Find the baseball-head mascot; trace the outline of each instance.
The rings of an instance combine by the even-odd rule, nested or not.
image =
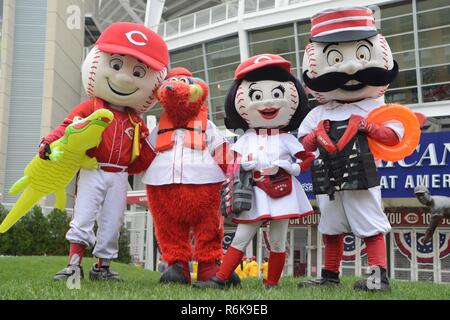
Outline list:
[[[204,81],[193,76],[189,70],[179,67],[171,70],[157,92],[157,96],[164,110],[157,126],[150,135],[148,141],[157,154],[141,181],[146,184],[149,207],[154,220],[157,241],[162,253],[162,259],[168,263],[168,267],[161,276],[159,282],[189,284],[191,280],[189,266],[191,260],[198,261],[197,279],[201,281],[207,279],[216,273],[222,253],[223,228],[218,214],[220,203],[220,189],[224,178],[225,163],[224,159],[228,144],[214,124],[208,118],[208,109],[205,104],[208,94],[208,86]],[[195,247],[191,246],[194,239]]]
[[[317,286],[326,287],[339,285],[339,270],[344,248],[344,234],[351,232],[356,236],[364,239],[367,249],[368,263],[377,282],[370,286],[366,280],[357,281],[354,288],[358,290],[391,290],[386,273],[386,249],[384,236],[391,228],[382,207],[381,193],[374,157],[374,146],[386,149],[392,148],[411,153],[417,144],[420,128],[416,116],[405,107],[398,105],[384,106],[384,94],[398,73],[398,66],[384,37],[377,32],[375,20],[371,10],[364,7],[354,7],[325,10],[313,16],[311,20],[311,36],[305,52],[303,63],[303,80],[312,94],[321,104],[311,111],[299,128],[298,136],[307,151],[319,150],[319,155],[312,166],[313,188],[321,213],[319,231],[324,235],[325,251],[324,267],[318,279],[301,283],[301,286]],[[396,156],[402,153],[382,151],[381,159],[390,154]],[[403,118],[412,115],[413,129]],[[411,140],[412,130],[415,137]]]
[[[249,172],[253,178],[253,183],[250,187],[251,199],[250,209],[242,211],[231,220],[238,225],[234,238],[226,253],[219,271],[207,281],[198,283],[198,287],[223,288],[233,284],[232,274],[241,261],[246,247],[264,222],[270,222],[270,252],[267,278],[264,282],[265,287],[277,287],[285,264],[287,230],[290,218],[297,218],[312,212],[312,208],[300,183],[296,178],[302,169],[306,170],[314,156],[306,152],[295,136],[287,132],[297,128],[309,110],[307,98],[298,80],[291,74],[289,61],[277,55],[269,54],[261,54],[250,58],[241,63],[236,70],[234,80],[227,94],[225,106],[227,128],[241,135],[231,148],[239,160],[242,170]],[[239,198],[230,200],[238,202],[243,200]],[[298,163],[296,158],[303,162]]]
[[[86,58],[82,68],[82,77],[84,88],[90,98],[72,109],[62,124],[42,139],[39,151],[40,158],[49,159],[49,144],[63,136],[66,126],[88,116],[100,108],[109,109],[113,114],[114,118],[104,132],[100,144],[87,152],[88,159],[96,159],[97,165],[90,169],[81,169],[78,177],[77,192],[73,219],[66,237],[70,244],[69,262],[67,267],[57,273],[54,280],[65,280],[74,273],[83,276],[81,262],[85,248],[93,248],[93,253],[99,260],[92,268],[89,275],[91,280],[120,280],[120,276],[109,268],[109,261],[118,257],[118,239],[126,206],[126,195],[128,188],[128,175],[145,170],[155,154],[145,141],[149,131],[139,115],[152,107],[156,103],[155,93],[167,73],[168,57],[168,49],[162,38],[141,24],[120,22],[112,24],[105,29]],[[98,232],[94,234],[94,224],[97,218]],[[80,122],[79,129],[84,124]]]

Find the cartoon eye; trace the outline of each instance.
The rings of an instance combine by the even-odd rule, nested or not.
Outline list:
[[[193,83],[189,78],[185,77],[182,77],[178,79],[180,81],[188,84],[192,84]]]
[[[360,45],[356,51],[356,56],[358,60],[363,60],[370,61],[371,57],[371,53],[369,47],[365,45]]]
[[[338,63],[344,62],[343,61],[343,55],[338,50],[332,49],[334,50],[330,50],[327,55],[327,62],[329,66],[332,66]]]
[[[119,71],[121,69],[123,65],[123,61],[119,58],[114,58],[112,59],[111,59],[109,64],[111,65],[109,66],[117,71]]]
[[[168,81],[176,81],[180,80],[176,77],[171,77],[166,80]]]
[[[263,98],[263,92],[260,90],[250,89],[249,94],[250,99],[253,101],[261,101]]]
[[[272,97],[276,99],[280,99],[284,98],[284,94],[285,90],[281,85],[272,90]]]
[[[73,119],[73,123],[78,123],[83,121],[84,120],[83,118],[79,116],[75,116]]]
[[[141,66],[135,66],[133,70],[133,76],[137,77],[142,78],[145,76],[146,72],[145,68],[144,68]]]

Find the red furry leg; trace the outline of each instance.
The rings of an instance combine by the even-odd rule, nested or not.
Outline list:
[[[173,201],[177,198],[172,198],[168,188],[151,186],[147,186],[147,193],[150,210],[154,219],[156,235],[162,254],[162,259],[170,265],[178,261],[188,263],[192,257],[192,252],[191,243],[189,235],[190,230],[190,226],[179,218],[186,214],[177,206],[178,201]]]

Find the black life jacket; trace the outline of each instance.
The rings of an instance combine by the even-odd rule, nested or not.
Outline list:
[[[379,185],[379,178],[376,171],[376,165],[373,155],[370,151],[366,135],[364,132],[358,131],[354,137],[349,142],[342,151],[334,153],[328,153],[323,147],[319,145],[320,156],[315,159],[311,168],[313,183],[313,194],[329,194],[330,200],[334,200],[334,192],[342,190],[366,190],[372,187]],[[347,128],[348,120],[342,121],[330,121],[330,131],[328,134],[331,140],[336,144],[339,140]]]

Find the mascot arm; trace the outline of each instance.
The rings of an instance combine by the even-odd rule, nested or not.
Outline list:
[[[369,137],[376,141],[388,146],[393,146],[399,143],[400,141],[398,136],[394,130],[388,127],[381,124],[372,123],[365,120],[361,122],[361,128],[367,135]]]
[[[309,170],[312,162],[313,162],[315,158],[315,154],[312,152],[306,151],[302,151],[295,154],[295,156],[296,158],[300,160],[301,160],[300,166],[301,170],[301,172],[304,172]]]
[[[148,143],[145,138],[141,140],[141,148],[139,157],[132,163],[129,165],[128,169],[128,173],[131,174],[138,174],[144,171],[149,167],[156,155],[155,151],[152,149]]]

